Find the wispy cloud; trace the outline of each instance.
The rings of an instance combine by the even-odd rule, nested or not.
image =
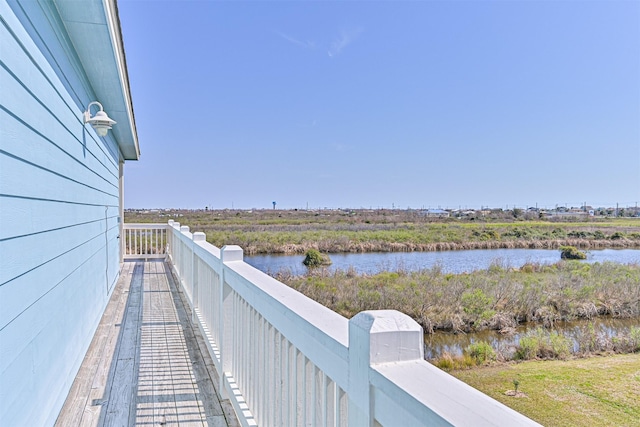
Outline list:
[[[336,152],[341,152],[350,151],[352,147],[349,145],[347,145],[339,143],[332,143],[331,146]]]
[[[335,57],[341,54],[344,49],[358,39],[364,30],[361,28],[356,28],[354,29],[341,31],[338,36],[334,37],[328,48],[327,53],[329,57]],[[281,31],[273,31],[280,37],[290,43],[302,48],[310,50],[322,50],[324,47],[324,43],[318,44],[312,40],[304,40],[290,35]]]
[[[344,49],[358,38],[363,31],[362,27],[350,30],[343,30],[338,37],[334,39],[327,53],[329,57],[334,57],[340,54]]]
[[[291,36],[279,31],[276,31],[276,35],[277,34],[284,39],[295,45],[302,47],[306,49],[314,49],[315,47],[315,42],[311,41],[303,41]]]

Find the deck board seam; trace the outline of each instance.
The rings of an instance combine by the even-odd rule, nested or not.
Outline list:
[[[88,351],[57,421],[58,426],[157,425],[162,422],[190,427],[214,424],[238,425],[237,420],[232,418],[219,394],[213,364],[207,361],[209,357],[200,332],[192,322],[190,304],[173,274],[171,265],[165,262],[142,261],[122,263],[119,281],[113,290]]]

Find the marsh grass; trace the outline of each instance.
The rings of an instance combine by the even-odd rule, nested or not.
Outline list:
[[[527,264],[520,269],[506,268],[496,264],[486,270],[459,274],[444,274],[439,267],[414,272],[406,271],[384,272],[373,275],[360,275],[350,271],[329,272],[325,268],[303,276],[293,276],[290,271],[276,273],[276,278],[320,303],[349,318],[362,310],[393,309],[406,313],[413,318],[429,333],[438,330],[465,332],[487,329],[507,331],[524,322],[539,322],[541,326],[552,328],[556,322],[605,316],[628,318],[640,316],[640,265],[609,263],[584,264],[576,261],[562,261],[552,265]]]
[[[190,226],[192,231],[201,231],[206,233],[209,242],[219,247],[232,244],[241,246],[247,254],[272,253],[302,254],[312,249],[325,253],[350,252],[384,252],[514,248],[557,249],[562,246],[574,246],[581,249],[616,248],[640,247],[639,221],[632,219],[592,219],[580,222],[526,221],[507,221],[502,217],[479,220],[433,219],[422,216],[415,211],[362,210],[309,212],[305,211],[282,211],[262,210],[248,211],[177,211],[169,213],[153,213],[129,212],[125,213],[126,222],[155,222],[164,223],[170,218]]]

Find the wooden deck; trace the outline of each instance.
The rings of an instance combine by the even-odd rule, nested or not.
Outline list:
[[[57,426],[217,426],[238,425],[230,403],[221,400],[216,389],[218,379],[199,332],[191,326],[189,304],[183,303],[182,294],[178,292],[168,265],[160,261],[124,262],[120,279],[104,314],[93,340],[56,423]]]

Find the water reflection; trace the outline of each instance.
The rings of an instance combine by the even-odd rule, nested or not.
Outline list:
[[[519,343],[520,337],[526,333],[537,328],[541,324],[531,323],[519,326],[513,334],[503,335],[496,331],[487,330],[473,333],[457,333],[437,332],[433,334],[425,334],[425,359],[434,359],[446,353],[456,356],[461,355],[464,349],[474,342],[486,341],[495,349],[499,350],[505,354],[511,354]],[[593,326],[593,335],[610,338],[622,334],[628,334],[631,327],[640,327],[640,319],[626,319],[598,318],[589,321],[585,320],[566,322],[557,322],[554,328],[557,332],[573,340],[574,352],[579,350],[580,338],[592,332],[588,329]]]

